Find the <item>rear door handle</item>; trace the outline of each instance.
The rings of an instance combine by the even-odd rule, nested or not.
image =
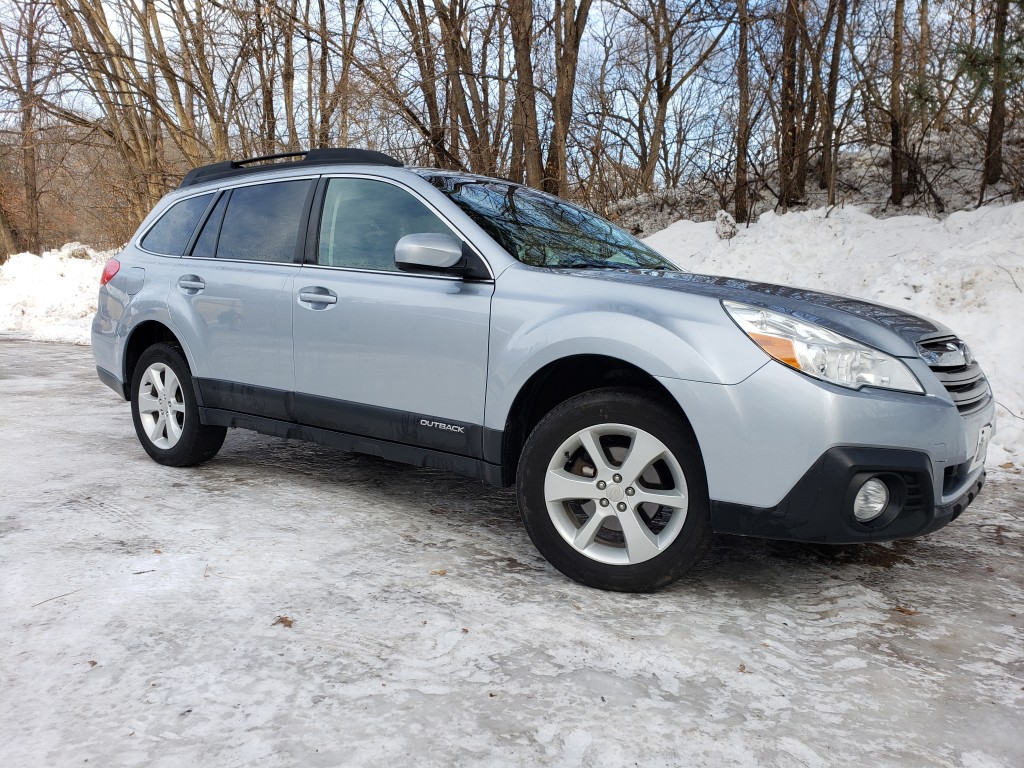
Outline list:
[[[199,277],[195,275],[186,275],[179,278],[178,283],[179,287],[189,292],[201,290],[205,288],[205,282]]]
[[[316,305],[332,305],[337,304],[338,300],[337,295],[325,288],[317,286],[300,289],[298,297],[300,302]]]

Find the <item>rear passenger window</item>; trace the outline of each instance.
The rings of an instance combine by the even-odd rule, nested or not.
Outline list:
[[[213,196],[212,193],[186,199],[172,205],[160,218],[142,239],[141,244],[144,249],[155,253],[174,256],[182,256],[196,228]]]
[[[424,204],[404,189],[385,182],[358,178],[335,178],[330,180],[325,197],[319,240],[318,265],[396,271],[395,246],[404,235],[423,233],[439,233],[459,238],[445,223]]]
[[[240,187],[231,191],[216,247],[216,258],[276,262],[293,262],[297,250],[301,219],[307,196],[313,184],[312,180],[297,180]]]

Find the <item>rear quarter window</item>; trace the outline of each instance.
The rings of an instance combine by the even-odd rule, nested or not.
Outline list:
[[[171,206],[147,232],[141,242],[143,248],[154,253],[173,256],[182,256],[195,230],[213,197],[211,193],[182,200]]]

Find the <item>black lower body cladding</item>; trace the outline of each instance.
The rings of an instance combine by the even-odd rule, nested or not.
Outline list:
[[[936,504],[930,458],[924,453],[887,448],[835,447],[824,453],[777,506],[760,508],[712,500],[712,521],[714,532],[785,540],[837,544],[892,540],[915,537],[935,531],[956,519],[977,496],[984,483],[984,472],[954,501],[945,505]],[[871,477],[881,477],[895,492],[895,502],[891,511],[868,523],[858,522],[852,512],[852,500],[860,484]]]

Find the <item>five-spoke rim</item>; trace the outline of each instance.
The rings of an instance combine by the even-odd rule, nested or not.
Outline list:
[[[624,424],[600,424],[580,430],[563,442],[549,462],[544,481],[544,494],[548,512],[555,527],[566,542],[578,552],[598,562],[616,565],[631,565],[646,561],[660,554],[678,537],[685,521],[688,505],[688,492],[684,473],[679,463],[662,441],[642,429]]]
[[[154,363],[146,369],[141,379],[137,395],[139,416],[145,433],[152,444],[161,449],[172,449],[179,441],[183,431],[185,416],[185,407],[182,387],[177,377],[169,366],[163,363]]]

